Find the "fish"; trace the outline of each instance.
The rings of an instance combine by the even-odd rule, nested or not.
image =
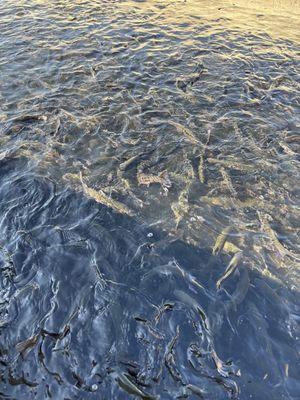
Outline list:
[[[41,334],[44,336],[49,336],[56,340],[62,340],[66,335],[70,333],[70,327],[69,325],[65,325],[64,329],[60,332],[50,332],[44,329],[41,330]]]
[[[212,250],[213,255],[218,255],[222,250],[223,249],[226,242],[228,236],[232,230],[232,228],[233,227],[229,226],[225,228],[217,238],[214,246]]]
[[[292,156],[296,156],[298,154],[295,152],[291,149],[290,148],[290,147],[283,142],[281,141],[278,142],[279,144],[285,152],[288,155]]]
[[[175,295],[177,299],[184,303],[185,305],[193,308],[201,318],[201,323],[206,331],[209,332],[211,331],[210,321],[209,321],[207,316],[204,310],[196,300],[191,296],[187,293],[182,290],[176,289],[174,291],[174,295]]]
[[[174,214],[175,218],[175,230],[177,230],[180,222],[184,216],[188,214],[190,208],[189,197],[190,189],[195,178],[194,168],[189,158],[186,158],[184,165],[184,168],[180,177],[181,181],[185,185],[183,189],[179,194],[178,201],[171,204],[171,208]]]
[[[4,160],[8,155],[9,157],[10,152],[7,150],[0,153],[0,161]]]
[[[154,146],[150,147],[152,148],[147,149],[143,152],[137,154],[127,159],[119,165],[119,170],[124,171],[132,165],[136,160],[141,159],[145,159],[145,157],[149,157],[156,149],[156,147]]]
[[[22,355],[23,359],[37,343],[40,336],[40,333],[37,334],[27,339],[16,344],[16,350]]]
[[[77,175],[79,174],[67,173],[62,176],[63,181],[64,180],[69,181],[79,181],[80,183],[80,177]]]
[[[134,216],[134,212],[128,207],[124,204],[118,201],[113,199],[105,194],[102,190],[97,190],[90,188],[83,182],[82,174],[80,171],[80,178],[82,185],[84,193],[89,197],[93,198],[95,201],[108,207],[122,214],[127,214],[125,215]]]
[[[199,141],[191,130],[185,126],[177,122],[169,120],[156,120],[155,123],[162,124],[168,124],[176,128],[177,132],[184,135],[191,143],[196,144],[201,144],[201,142]]]
[[[174,305],[174,303],[166,303],[159,307],[157,314],[154,318],[155,324],[156,326],[160,320],[162,316],[165,312],[170,311],[173,309]]]
[[[139,397],[143,399],[144,400],[154,400],[157,398],[153,396],[149,394],[148,394],[136,386],[136,384],[131,381],[127,375],[128,374],[123,373],[121,374],[120,374],[115,378],[118,383],[122,389],[123,389],[128,393]]]
[[[222,282],[226,279],[234,272],[242,258],[243,253],[242,251],[237,253],[232,257],[232,258],[225,271],[224,275],[217,281],[216,286],[219,291]]]
[[[170,121],[169,123],[176,128],[177,131],[185,136],[191,143],[195,144],[199,144],[200,142],[196,137],[191,130],[183,125],[172,121],[172,122]]]
[[[146,174],[142,172],[138,172],[137,175],[137,180],[139,185],[146,185],[148,188],[150,184],[155,183],[159,183],[162,187],[169,188],[173,185],[166,171],[164,171],[157,175],[150,174]]]
[[[139,153],[138,155],[135,155],[131,157],[119,165],[120,170],[123,171],[127,169],[130,165],[140,157]]]
[[[199,159],[198,172],[198,176],[201,183],[204,184],[206,180],[205,178],[204,169],[204,156],[205,155],[201,154]]]
[[[201,154],[200,155],[198,169],[198,176],[201,183],[204,184],[205,182],[204,166],[204,162],[206,155],[206,149],[210,141],[211,135],[211,130],[209,129],[208,131],[207,138],[206,142],[205,142],[203,150]]]
[[[225,185],[229,191],[231,193],[232,197],[237,197],[237,193],[233,186],[229,173],[227,172],[223,166],[220,168],[220,172],[221,174]]]
[[[250,197],[243,200],[240,200],[236,198],[227,197],[223,196],[218,197],[214,196],[201,196],[201,201],[202,201],[211,205],[215,206],[219,206],[227,208],[231,208],[234,207],[243,209],[244,208],[248,208],[252,207],[257,209],[258,208],[265,209],[267,205],[270,209],[275,209],[275,207],[270,204],[268,204],[263,200],[256,198],[252,198]]]
[[[212,164],[216,164],[224,166],[241,171],[248,172],[254,172],[257,170],[257,166],[253,164],[253,165],[242,163],[232,160],[219,159],[210,157],[209,158],[208,156],[207,161]]]
[[[299,258],[291,251],[285,248],[281,243],[278,238],[276,233],[275,232],[271,227],[268,221],[268,214],[264,215],[261,211],[257,211],[261,224],[263,230],[268,236],[271,240],[273,245],[276,249],[280,255],[281,257],[288,256],[293,259],[295,259],[299,262]]]
[[[216,368],[220,375],[224,377],[228,377],[228,371],[227,373],[226,368],[221,360],[218,356],[214,349],[213,351],[212,349],[211,354],[212,358],[215,364]]]
[[[181,172],[184,178],[184,182],[188,185],[190,185],[195,178],[195,174],[192,162],[191,161],[188,157],[186,157],[182,170],[182,172]]]
[[[232,201],[230,198],[225,197],[207,196],[201,196],[201,202],[204,202],[214,206],[228,207],[232,207],[233,202]]]
[[[300,142],[300,136],[298,135],[290,135],[292,136],[287,136],[285,139],[286,142],[289,143]]]
[[[165,361],[165,365],[173,379],[178,382],[181,382],[181,384],[185,385],[185,384],[182,377],[180,373],[176,367],[175,359],[173,351],[178,340],[180,331],[179,329],[179,325],[177,325],[175,334],[168,346],[164,361]]]
[[[38,121],[47,121],[47,117],[43,115],[36,115],[32,114],[34,115],[24,115],[16,117],[13,118],[8,121],[10,122],[31,124]]]
[[[205,391],[195,385],[191,384],[187,384],[189,385],[186,385],[186,388],[190,390],[193,393],[197,395],[201,398],[204,398],[204,396],[206,393]]]
[[[241,249],[234,244],[228,241],[226,241],[223,247],[223,251],[224,251],[228,253],[232,253],[234,254],[241,251]]]
[[[238,305],[244,300],[248,292],[250,285],[250,280],[248,271],[247,267],[241,266],[240,271],[240,277],[239,281],[235,290],[232,294],[230,300],[225,304],[225,308],[227,312],[228,313],[232,307],[235,311],[236,310]]]
[[[171,208],[174,214],[175,218],[175,222],[176,224],[175,228],[177,231],[180,222],[184,216],[188,213],[189,209],[188,197],[189,185],[187,185],[187,186],[180,194],[178,198],[178,202],[174,203],[171,204]]]
[[[125,191],[127,191],[131,190],[131,187],[129,182],[125,177],[124,179],[124,174],[122,170],[120,168],[117,172],[117,176],[121,184]]]
[[[33,388],[34,387],[38,386],[38,383],[36,382],[32,382],[26,379],[26,378],[23,371],[21,377],[15,378],[12,374],[11,368],[9,368],[8,375],[8,380],[9,384],[15,386],[22,385],[26,385]],[[7,398],[6,395],[5,397]]]

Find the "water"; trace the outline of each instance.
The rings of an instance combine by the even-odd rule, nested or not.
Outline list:
[[[0,256],[1,278],[0,316],[0,392],[3,399],[130,399],[296,399],[300,398],[299,335],[299,73],[300,5],[298,1],[185,1],[8,1],[0,1],[0,144]]]

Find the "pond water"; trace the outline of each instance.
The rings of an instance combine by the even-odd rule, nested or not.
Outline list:
[[[92,1],[1,0],[0,5],[0,381],[0,396],[4,399],[236,399],[300,399],[299,330],[300,313],[299,280],[300,243],[299,231],[300,5],[299,0],[215,1],[194,0]]]

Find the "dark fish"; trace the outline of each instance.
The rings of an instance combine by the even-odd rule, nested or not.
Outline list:
[[[18,343],[17,342],[16,349],[22,356],[24,358],[29,352],[37,343],[40,335],[40,333],[37,334],[25,340]]]
[[[14,385],[12,386],[22,385],[26,385],[30,387],[34,387],[38,386],[38,383],[29,381],[25,378],[24,373],[22,373],[22,376],[17,378],[15,378],[12,374],[11,369],[9,369],[8,378],[9,384]]]
[[[120,374],[116,377],[116,380],[122,389],[123,389],[128,393],[139,397],[144,400],[154,400],[157,398],[153,396],[149,394],[148,394],[136,386],[136,384],[131,381],[128,376],[124,373]]]
[[[24,123],[29,124],[39,121],[46,121],[47,119],[47,117],[46,116],[36,115],[23,115],[25,116],[21,116],[11,119],[10,122]]]
[[[230,308],[232,308],[236,310],[238,305],[244,300],[248,292],[250,285],[250,280],[248,270],[247,268],[242,266],[239,270],[240,270],[240,277],[239,281],[235,290],[231,296],[231,298],[226,305],[227,312]]]

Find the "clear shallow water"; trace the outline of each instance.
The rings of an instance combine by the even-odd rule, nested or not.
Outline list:
[[[125,399],[129,398],[282,399],[299,398],[299,86],[299,1],[248,3],[240,0],[235,2],[170,1],[120,2],[8,2],[0,2],[0,89],[1,103],[0,126],[0,257],[1,275],[0,320],[0,391],[3,398]]]

